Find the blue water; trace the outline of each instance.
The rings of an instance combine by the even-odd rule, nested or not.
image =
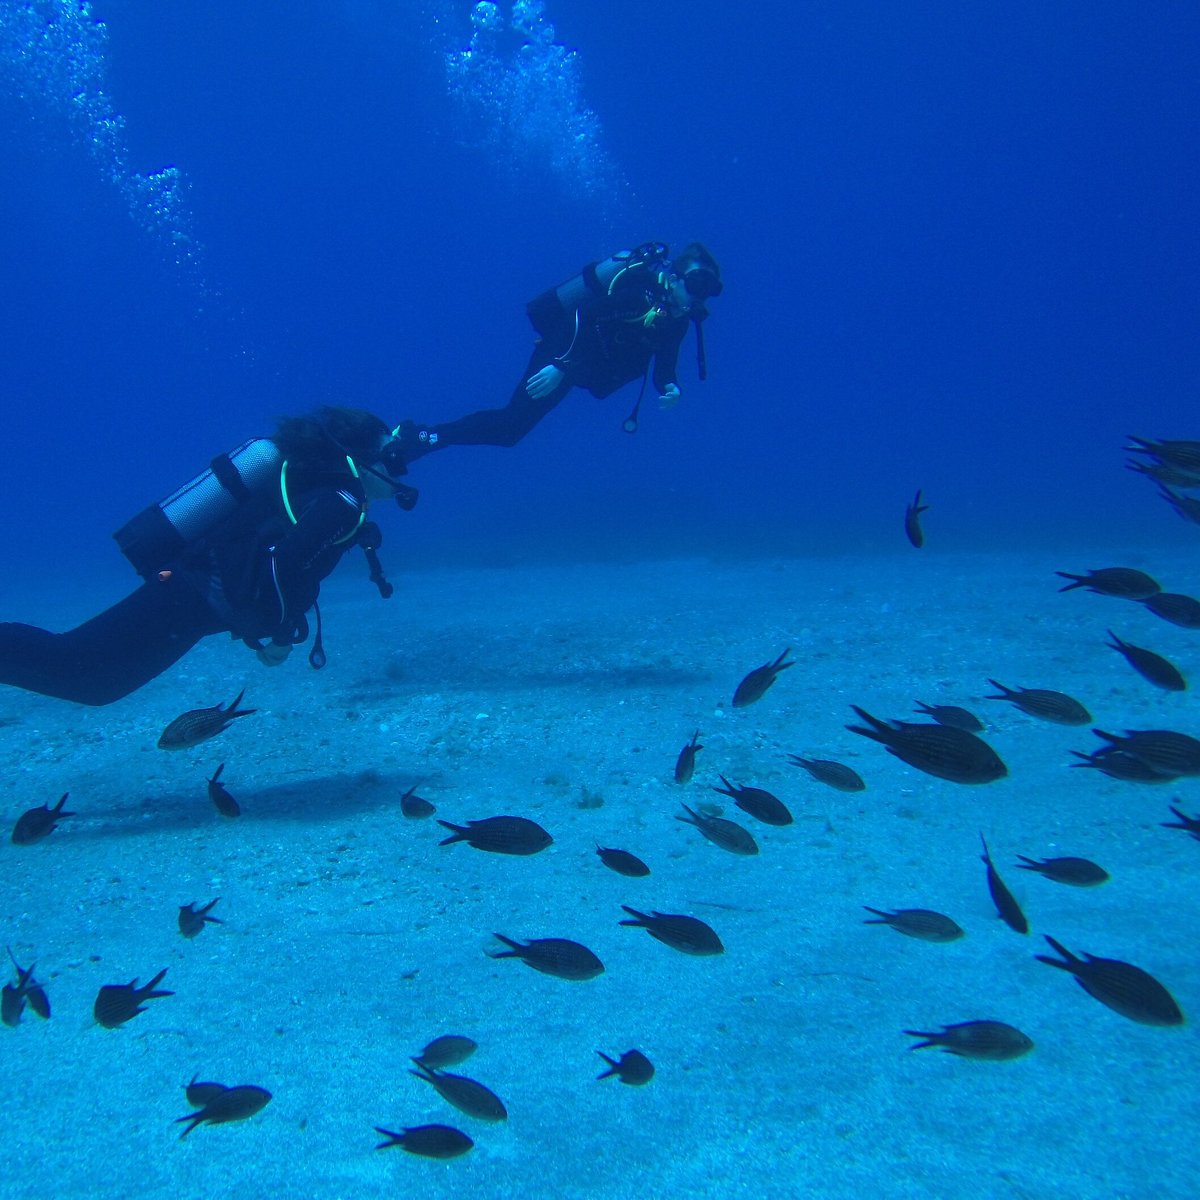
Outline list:
[[[973,578],[1011,628],[970,621],[947,558],[931,592],[901,559],[903,506],[923,488],[929,555],[1035,554],[1038,577],[1124,562],[1162,573],[1170,589],[1193,593],[1196,528],[1174,515],[1148,482],[1123,469],[1124,435],[1196,439],[1197,333],[1200,8],[1166,3],[849,4],[664,2],[474,6],[463,1],[143,4],[0,0],[0,391],[5,469],[0,474],[8,618],[78,620],[135,582],[108,536],[129,517],[283,414],[338,401],[429,423],[505,402],[530,352],[525,301],[598,257],[647,240],[704,241],[721,262],[726,287],[706,325],[709,379],[698,381],[690,335],[679,358],[683,401],[669,413],[648,402],[635,437],[620,430],[637,388],[600,401],[575,392],[515,449],[454,448],[414,465],[417,510],[382,517],[391,573],[480,568],[482,582],[447,584],[445,605],[494,587],[519,596],[533,564],[838,554],[856,583],[841,595],[837,638],[807,614],[805,583],[778,597],[760,643],[712,648],[713,693],[803,633],[838,677],[828,729],[869,696],[875,650],[841,640],[882,620],[889,590],[944,620],[959,656],[910,663],[911,688],[974,689],[1016,655],[1029,686],[1070,686],[1052,676],[1081,655],[1065,625],[1035,640],[1053,585],[1004,605],[1012,559],[997,558],[993,592]],[[217,663],[190,677],[197,703],[215,703],[239,677]],[[714,707],[708,693],[661,729],[660,758]],[[715,629],[732,619],[699,570],[684,571]],[[1137,705],[1105,714],[1112,723],[1195,725]],[[73,744],[67,710],[35,700],[28,721],[60,721],[63,759]],[[305,689],[334,688],[340,732],[354,687],[303,674]],[[360,1135],[401,1115],[363,1111],[346,1116]],[[1087,1143],[1073,1142],[1061,1173],[1086,1172]],[[799,711],[774,748],[800,750]],[[1051,1195],[1053,1177],[996,1194]],[[1138,1167],[1125,1160],[1121,1195],[1137,1196]],[[664,654],[696,662],[663,628]],[[412,784],[422,765],[406,757],[395,772]],[[1152,828],[1168,796],[1138,814]],[[30,789],[13,814],[48,797]],[[669,615],[651,606],[630,628]],[[373,729],[391,722],[364,702]],[[994,633],[995,654],[972,658]]]

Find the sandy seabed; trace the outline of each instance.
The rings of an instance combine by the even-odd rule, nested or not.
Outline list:
[[[988,682],[1063,690],[1083,701],[1101,729],[1169,728],[1200,735],[1195,696],[1158,692],[1104,645],[1106,629],[1172,658],[1187,674],[1200,666],[1200,632],[1172,627],[1137,605],[1077,591],[1059,596],[1054,571],[1139,565],[1173,591],[1200,593],[1184,555],[1094,547],[1074,556],[917,554],[748,562],[700,560],[411,573],[385,604],[349,570],[325,588],[326,669],[311,671],[301,652],[275,671],[229,640],[215,637],[134,697],[97,711],[8,690],[0,691],[0,748],[7,821],[68,791],[71,816],[44,842],[0,850],[2,938],[46,986],[54,1015],[1,1030],[0,1197],[205,1197],[226,1195],[343,1198],[415,1192],[423,1197],[797,1197],[1194,1199],[1200,1172],[1200,1057],[1194,1023],[1200,1016],[1200,842],[1162,827],[1172,805],[1200,813],[1200,783],[1128,784],[1067,764],[1102,744],[1088,729],[1048,725],[985,696]],[[924,776],[845,728],[854,703],[882,717],[907,717],[916,700],[966,705],[983,717],[1010,776],[983,788]],[[1192,1021],[1180,1029],[1139,1026],[1095,1002],[1069,976],[1034,961],[1046,932],[1076,951],[1135,962],[1166,984]],[[406,1069],[427,1040],[446,1032],[470,1035],[480,1050],[456,1071],[483,1081],[507,1102],[509,1121],[491,1126],[458,1113]],[[438,844],[444,829],[400,814],[399,795],[414,784],[447,821],[526,815],[553,833],[553,846],[527,859]],[[902,1032],[982,1018],[1018,1025],[1037,1047],[1016,1062],[979,1062],[909,1046]],[[496,931],[518,938],[567,937],[587,944],[607,966],[598,980],[571,983],[487,957]],[[179,1136],[185,1085],[195,1077],[268,1088],[274,1100],[255,1118]],[[720,933],[725,955],[691,959],[619,923],[622,905],[700,916]],[[255,713],[191,752],[158,751],[157,734],[180,711],[230,700],[244,685]],[[444,1163],[376,1149],[375,1125],[396,1128],[451,1123],[477,1142],[466,1157]],[[169,996],[115,1031],[94,1025],[91,1007],[101,984],[146,981],[166,966]],[[953,945],[926,944],[862,922],[863,907],[939,909],[968,931]],[[729,855],[674,818],[682,803],[718,802],[757,836],[758,857]],[[1113,876],[1102,888],[1076,890],[1014,868],[1017,855],[1090,857]],[[710,789],[720,778],[774,791],[797,817],[786,829],[759,825]],[[1024,938],[996,919],[979,855],[981,833],[1033,926]],[[868,781],[865,793],[837,793],[787,763],[788,753],[843,760]],[[737,680],[790,646],[796,663],[756,705],[730,708]],[[62,627],[86,601],[9,594],[4,617]],[[637,1046],[658,1068],[644,1089],[596,1079],[601,1059]],[[651,866],[650,878],[624,879],[599,863],[596,844],[631,849]],[[190,942],[177,932],[178,906],[219,897],[214,924]],[[204,783],[220,763],[243,816],[219,817]],[[696,729],[704,746],[689,786],[673,782],[675,755]]]

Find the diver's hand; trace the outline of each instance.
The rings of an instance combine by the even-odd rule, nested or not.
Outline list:
[[[681,397],[681,390],[675,383],[668,384],[660,396],[659,403],[660,409],[665,410],[671,409],[677,404]]]
[[[272,642],[257,649],[256,654],[260,662],[266,667],[276,667],[281,665],[286,661],[292,650],[292,646],[286,644],[282,645]]]
[[[532,399],[539,400],[549,395],[560,386],[565,377],[565,373],[559,368],[551,364],[540,369],[527,380],[525,386],[528,394]]]

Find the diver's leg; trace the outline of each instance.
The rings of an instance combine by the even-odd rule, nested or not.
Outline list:
[[[148,583],[117,604],[71,631],[58,634],[24,624],[0,623],[0,683],[87,705],[104,705],[128,695],[175,663],[203,637],[221,630],[220,622],[199,593],[185,582],[173,579]]]

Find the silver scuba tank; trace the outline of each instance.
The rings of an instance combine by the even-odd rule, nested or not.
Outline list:
[[[143,577],[150,578],[252,496],[278,485],[283,456],[275,442],[267,438],[251,438],[230,452],[214,458],[207,469],[162,500],[141,512],[113,534],[123,554]]]

